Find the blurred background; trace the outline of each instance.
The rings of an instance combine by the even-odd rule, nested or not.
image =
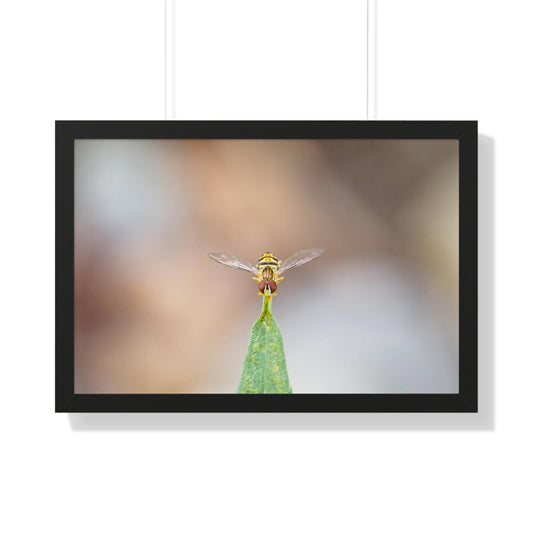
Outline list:
[[[75,150],[75,387],[77,393],[234,393],[237,388],[251,329],[263,306],[251,273],[220,265],[207,257],[211,251],[238,255],[255,263],[262,252],[271,251],[281,259],[303,248],[326,248],[324,256],[288,273],[274,300],[273,311],[284,338],[289,377],[295,393],[449,393],[458,391],[458,142],[451,140],[175,140],[77,140]]]

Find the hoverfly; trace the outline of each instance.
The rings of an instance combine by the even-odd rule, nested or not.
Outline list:
[[[298,267],[318,257],[323,254],[324,249],[313,248],[299,251],[282,261],[278,260],[272,252],[266,252],[261,255],[255,266],[250,262],[233,255],[221,253],[210,253],[208,256],[218,262],[234,268],[238,268],[252,272],[255,276],[253,279],[258,282],[259,294],[276,294],[277,286],[284,278],[279,276],[283,273],[293,268]]]

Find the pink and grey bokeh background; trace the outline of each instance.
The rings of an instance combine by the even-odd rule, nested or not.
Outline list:
[[[458,391],[458,142],[448,140],[77,140],[75,148],[75,389],[77,393],[232,393],[236,392],[252,325],[259,315],[262,302],[250,273],[222,266],[208,258],[208,252],[228,252],[255,262],[263,251],[272,251],[281,259],[302,248],[325,247],[324,256],[288,273],[274,300],[273,311],[283,335],[290,381],[295,393],[453,393]]]

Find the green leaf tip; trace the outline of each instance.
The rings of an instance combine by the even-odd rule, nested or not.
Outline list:
[[[245,359],[241,378],[237,393],[252,394],[269,394],[292,393],[288,376],[281,333],[271,311],[272,303],[272,295],[264,295],[262,313],[253,326],[247,353]]]

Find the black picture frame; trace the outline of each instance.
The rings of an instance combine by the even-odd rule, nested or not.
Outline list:
[[[56,121],[56,311],[55,412],[478,412],[478,324],[477,307],[478,293],[477,264],[478,214],[477,191],[477,121]],[[75,139],[456,139],[459,145],[459,392],[455,394],[169,394],[75,394],[74,389],[74,143]]]

